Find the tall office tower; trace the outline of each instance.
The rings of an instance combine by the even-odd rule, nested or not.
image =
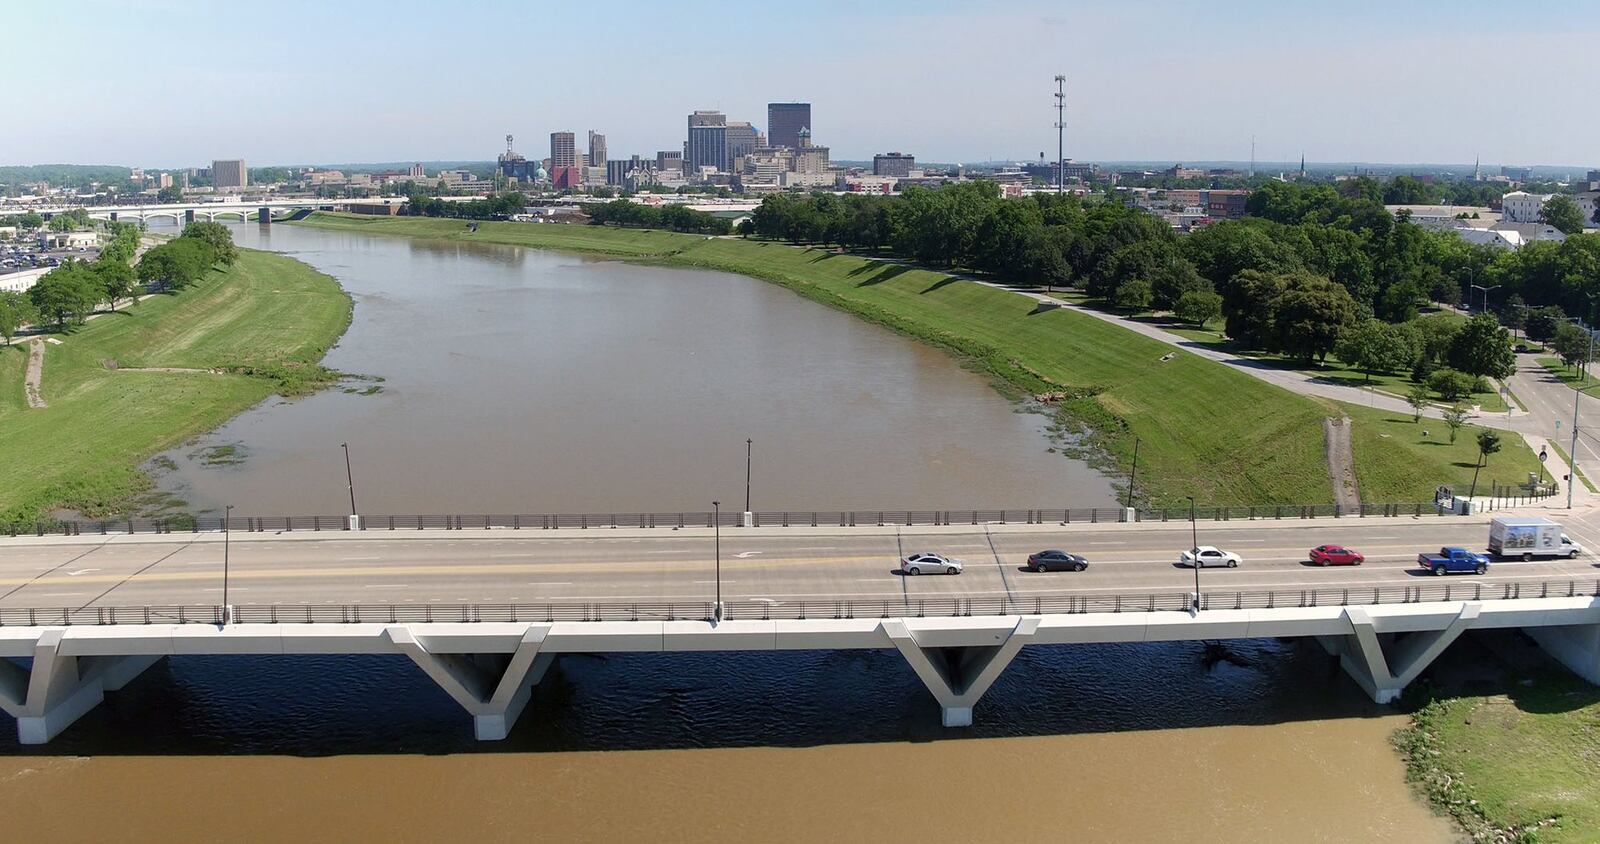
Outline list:
[[[696,111],[688,116],[688,134],[684,158],[684,175],[693,177],[703,167],[711,167],[721,170],[727,167],[727,134],[728,128],[725,115],[717,111]]]
[[[606,136],[589,129],[588,136],[588,165],[605,167],[608,161],[607,154]]]
[[[575,143],[575,136],[573,132],[553,132],[550,136],[550,146],[551,150],[550,163],[551,168],[562,167],[577,167],[577,153]]]
[[[219,189],[232,188],[241,188],[248,185],[248,173],[244,160],[214,160],[211,168],[214,187]]]
[[[736,162],[740,158],[759,146],[759,133],[751,123],[742,121],[727,122],[726,136],[727,158],[726,165],[720,168],[728,172],[737,172]]]
[[[798,148],[800,130],[811,128],[811,103],[769,103],[767,125],[768,145],[776,147],[780,146],[794,148]]]

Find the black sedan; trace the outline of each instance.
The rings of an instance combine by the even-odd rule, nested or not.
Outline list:
[[[1088,564],[1085,558],[1080,555],[1071,554],[1061,550],[1046,550],[1030,555],[1026,567],[1040,573],[1054,570],[1061,571],[1065,570],[1080,572],[1085,570]]]

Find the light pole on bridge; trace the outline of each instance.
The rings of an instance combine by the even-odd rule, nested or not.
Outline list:
[[[713,507],[715,576],[715,601],[713,607],[713,622],[721,622],[723,614],[723,605],[721,600],[720,581],[720,500],[713,500]]]
[[[1197,535],[1196,508],[1194,496],[1186,496],[1190,505],[1190,514],[1192,541],[1192,548],[1191,552],[1195,586],[1192,607],[1192,612],[1197,615],[1201,610],[1200,575],[1200,559]]]
[[[223,522],[224,542],[224,580],[222,600],[222,612],[221,622],[224,627],[231,619],[231,606],[229,602],[229,553],[231,526],[231,511],[234,505],[225,505],[225,514]]]
[[[341,446],[343,450],[347,473],[347,484],[350,502],[350,529],[355,530],[359,528],[359,518],[357,514],[349,449],[347,442],[342,442]]]

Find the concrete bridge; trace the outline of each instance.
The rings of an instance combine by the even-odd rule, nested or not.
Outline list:
[[[0,707],[17,719],[21,741],[44,743],[161,657],[207,654],[388,654],[407,656],[469,712],[481,740],[505,737],[553,660],[570,653],[891,648],[901,654],[940,705],[946,726],[970,725],[978,701],[1023,647],[1274,637],[1303,638],[1328,651],[1377,702],[1390,702],[1463,632],[1521,627],[1576,673],[1600,683],[1600,572],[1592,555],[1572,560],[1497,563],[1486,576],[1434,577],[1415,568],[1415,553],[1449,543],[1481,548],[1488,532],[1485,518],[1408,517],[1205,523],[1199,539],[1243,554],[1242,567],[1202,571],[1197,611],[1193,572],[1173,565],[1194,528],[1185,523],[1062,524],[729,528],[702,528],[592,528],[573,530],[374,530],[381,517],[365,517],[363,530],[52,536],[0,539]],[[930,549],[965,558],[961,576],[904,577],[892,571],[901,554]],[[1090,569],[1082,573],[1022,571],[1027,552],[1059,546],[1089,555]],[[1361,567],[1314,568],[1304,562],[1308,547],[1325,542],[1346,543],[1368,554]],[[1588,544],[1600,537],[1591,515],[1565,517],[1569,533]]]
[[[152,220],[169,219],[179,224],[200,220],[209,221],[236,219],[241,221],[283,219],[303,210],[337,210],[349,201],[311,198],[299,200],[264,200],[253,202],[189,202],[169,204],[142,204],[103,206],[83,206],[91,219],[147,222]],[[19,212],[31,209],[47,219],[72,209],[72,206],[18,208]]]

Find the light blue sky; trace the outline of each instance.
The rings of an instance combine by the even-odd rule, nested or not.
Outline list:
[[[1599,167],[1600,15],[1593,2],[1486,2],[1482,0],[1291,0],[988,2],[802,0],[798,3],[664,2],[422,2],[99,0],[13,3],[4,10],[3,64],[10,84],[0,88],[0,164],[63,162],[177,166],[242,155],[251,164],[492,158],[510,131],[530,158],[546,155],[551,130],[607,133],[611,158],[680,146],[689,110],[714,107],[763,127],[768,100],[811,101],[815,139],[843,159],[896,149],[938,162],[1054,156],[1053,75],[1069,76],[1068,156],[1086,159],[1245,159],[1254,133],[1260,160],[1336,161],[1533,163]]]

